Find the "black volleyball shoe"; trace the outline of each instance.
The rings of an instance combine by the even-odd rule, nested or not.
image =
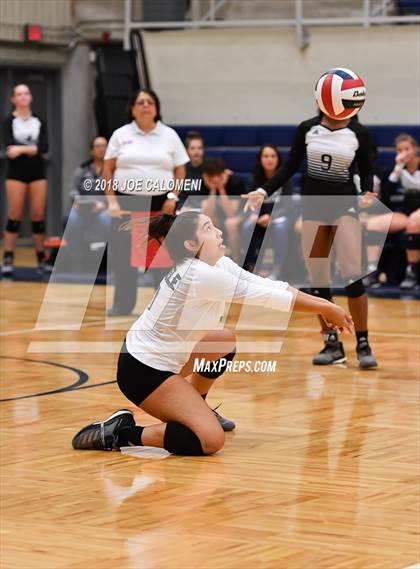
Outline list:
[[[104,421],[99,421],[86,426],[77,433],[73,439],[72,443],[73,449],[98,450],[110,451],[114,450],[119,451],[118,438],[119,430],[124,427],[135,427],[135,422],[132,411],[122,409],[114,413]]]
[[[312,363],[315,365],[331,365],[345,363],[347,358],[346,358],[342,342],[338,341],[337,334],[331,333],[326,336],[324,348],[313,358]]]
[[[408,266],[406,270],[406,274],[404,279],[399,285],[402,290],[408,291],[412,290],[416,288],[417,282],[416,272],[413,266],[409,265]]]
[[[363,369],[367,369],[377,367],[377,361],[375,357],[367,340],[364,339],[358,343],[356,348],[357,358],[359,362],[359,368]]]
[[[12,277],[14,269],[13,261],[13,257],[5,255],[1,266],[1,275],[4,277]]]

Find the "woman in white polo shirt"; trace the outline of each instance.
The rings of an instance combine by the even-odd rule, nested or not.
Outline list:
[[[141,89],[132,96],[130,103],[131,122],[116,130],[110,138],[104,161],[103,178],[107,181],[106,190],[110,214],[113,219],[112,243],[116,250],[113,261],[115,289],[113,308],[107,314],[113,316],[130,314],[136,302],[137,284],[137,269],[131,266],[130,261],[131,244],[129,234],[117,230],[129,211],[173,212],[175,201],[167,199],[167,193],[172,190],[174,180],[185,178],[185,164],[190,160],[181,140],[174,130],[161,122],[160,102],[155,92],[147,89]]]

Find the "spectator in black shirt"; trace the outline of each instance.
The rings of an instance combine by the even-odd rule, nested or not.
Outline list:
[[[185,141],[186,150],[190,159],[190,162],[186,164],[186,178],[194,179],[201,178],[203,171],[203,166],[205,147],[203,138],[198,131],[188,131]]]
[[[210,196],[201,203],[203,213],[211,218],[214,224],[226,231],[231,256],[235,261],[239,260],[240,250],[240,226],[243,220],[243,216],[240,211],[240,197],[245,191],[245,186],[242,180],[227,169],[224,160],[219,157],[209,157],[204,161],[203,170],[203,180],[202,195]]]
[[[250,271],[254,271],[260,249],[268,227],[274,250],[274,269],[270,277],[276,280],[280,279],[282,267],[287,249],[288,237],[291,222],[293,222],[290,211],[280,210],[276,207],[276,215],[273,219],[272,213],[274,202],[263,202],[259,214],[251,212],[246,218],[242,226],[242,242],[249,244],[245,260],[245,268]],[[255,190],[260,187],[273,176],[281,164],[281,156],[276,146],[267,144],[260,148],[254,168],[251,190]],[[281,191],[282,195],[290,195],[292,191],[292,183],[287,181]]]
[[[204,140],[200,133],[197,131],[189,131],[186,136],[184,142],[188,156],[189,156],[190,160],[185,166],[186,174],[185,179],[202,179],[205,147]],[[186,200],[189,198],[188,207],[200,207],[193,198],[201,193],[199,192],[190,193],[190,192],[182,191],[179,197],[177,205],[177,210],[181,209]]]

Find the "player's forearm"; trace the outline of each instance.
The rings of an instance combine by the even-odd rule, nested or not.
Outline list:
[[[37,155],[39,151],[37,146],[33,145],[28,146],[24,145],[22,145],[20,149],[21,154],[25,154],[29,156],[33,156]]]
[[[297,290],[292,287],[290,287],[287,289],[295,294],[294,309],[295,311],[302,312],[317,314],[327,316],[329,312],[331,303],[325,299],[313,296],[302,292]]]

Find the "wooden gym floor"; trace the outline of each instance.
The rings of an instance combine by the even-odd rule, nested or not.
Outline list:
[[[117,453],[72,451],[71,436],[82,426],[128,404],[113,382],[118,347],[132,319],[117,319],[106,329],[104,323],[105,287],[95,287],[80,331],[33,331],[46,284],[0,282],[1,300],[1,545],[0,568],[5,569],[208,569],[308,569],[402,569],[418,563],[420,554],[418,481],[419,451],[419,302],[396,300],[371,300],[371,339],[380,364],[377,370],[362,372],[356,368],[353,337],[345,336],[348,364],[325,368],[311,366],[311,356],[321,347],[317,323],[312,317],[294,316],[286,333],[263,332],[266,322],[275,323],[275,314],[256,315],[254,322],[262,331],[238,333],[239,340],[257,343],[280,336],[284,343],[281,354],[239,353],[238,359],[277,359],[276,373],[230,373],[217,382],[209,398],[212,405],[222,401],[221,413],[237,422],[237,431],[228,434],[224,449],[210,458],[147,457]],[[86,285],[62,285],[63,302],[57,304],[57,313],[76,300]],[[144,305],[154,291],[140,288],[138,310]],[[137,410],[136,418],[140,424],[151,424],[154,420]],[[108,342],[106,353],[93,351],[100,341]],[[94,342],[86,353],[79,353],[86,342]],[[62,392],[38,395],[63,388]]]

